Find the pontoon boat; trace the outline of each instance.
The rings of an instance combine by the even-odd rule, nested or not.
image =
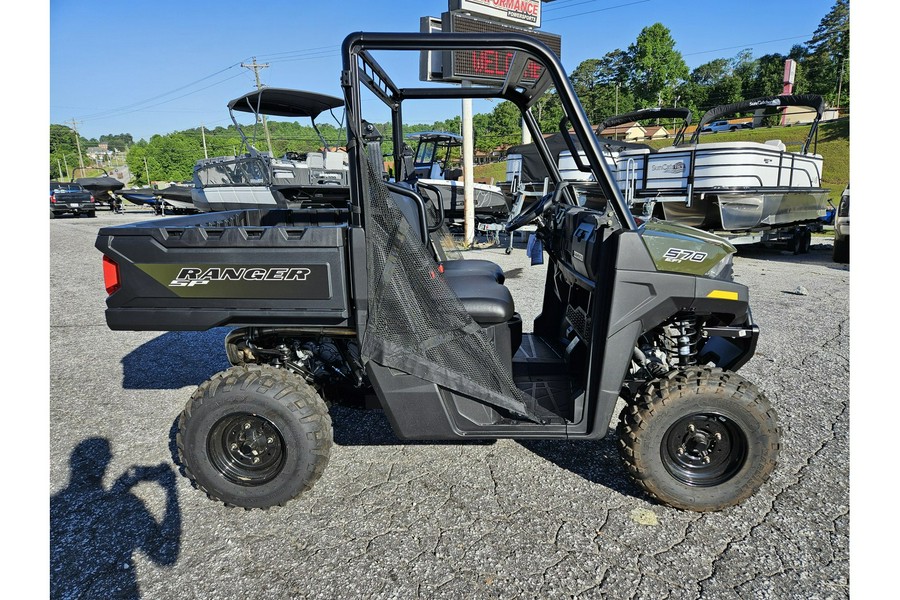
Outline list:
[[[654,151],[649,149],[624,151],[618,155],[617,179],[620,187],[633,202],[636,211],[707,230],[733,232],[785,227],[814,222],[825,216],[829,191],[821,187],[822,156],[816,153],[815,143],[819,121],[824,111],[824,100],[818,95],[785,95],[759,98],[717,107],[704,114],[688,144],[679,143]],[[698,143],[704,125],[727,115],[754,113],[754,127],[759,126],[765,118],[780,118],[782,110],[793,106],[809,108],[814,115],[808,136],[798,152],[790,152],[781,140],[771,140],[764,142],[739,141]]]

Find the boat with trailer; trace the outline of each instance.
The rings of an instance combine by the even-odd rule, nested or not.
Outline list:
[[[79,184],[93,195],[98,206],[103,206],[110,210],[115,210],[115,194],[126,186],[123,182],[110,176],[104,169],[103,176],[77,178],[74,181]]]
[[[194,187],[188,182],[183,182],[179,184],[175,183],[171,184],[167,187],[156,190],[156,195],[160,197],[166,208],[166,212],[170,212],[174,214],[189,214],[198,212],[193,203],[193,191]]]
[[[825,107],[823,98],[816,95],[782,95],[757,98],[714,108],[703,115],[688,143],[676,139],[672,146],[659,149],[633,149],[618,153],[616,174],[619,187],[631,201],[634,212],[645,217],[654,216],[709,231],[743,234],[815,224],[826,215],[829,191],[821,186],[823,159],[816,151],[818,125]],[[701,142],[701,135],[705,138],[713,134],[701,132],[705,125],[729,115],[753,114],[753,129],[768,119],[779,119],[787,107],[803,107],[812,115],[810,131],[798,152],[790,152],[781,140],[773,139],[762,143],[753,141]],[[758,236],[750,235],[749,240],[760,241]]]
[[[322,113],[342,107],[345,103],[341,98],[295,89],[264,87],[228,102],[229,113],[242,139],[242,147],[247,151],[235,156],[223,156],[199,160],[194,167],[192,196],[194,208],[203,212],[253,208],[265,209],[292,208],[339,204],[346,208],[346,190],[349,185],[347,153],[330,145],[316,125],[315,119]],[[309,119],[322,144],[322,149],[305,152],[288,151],[282,157],[275,157],[269,152],[261,152],[254,147],[255,136],[251,139],[236,118],[235,112],[252,113],[258,122],[262,115]]]
[[[428,192],[439,192],[445,218],[452,220],[458,220],[464,218],[464,183],[458,180],[462,175],[462,170],[449,168],[453,149],[462,147],[462,136],[446,132],[436,131],[422,131],[408,134],[405,138],[416,141],[416,148],[413,155],[412,173],[416,183],[423,184]],[[503,191],[499,186],[475,182],[473,186],[474,209],[476,221],[493,221],[506,218],[509,213],[510,205]],[[435,202],[437,198],[428,198]]]

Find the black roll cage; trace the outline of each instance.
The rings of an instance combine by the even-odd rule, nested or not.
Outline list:
[[[363,149],[360,85],[363,85],[391,109],[394,165],[402,165],[402,104],[404,100],[421,99],[481,99],[500,98],[511,101],[517,106],[555,185],[559,185],[563,179],[530,109],[552,85],[556,90],[565,115],[563,122],[569,123],[584,152],[587,163],[585,167],[591,171],[622,227],[631,231],[638,228],[608,166],[603,158],[602,150],[570,82],[558,58],[549,47],[534,38],[519,34],[405,33],[370,33],[356,32],[347,36],[343,42],[341,84],[344,93],[348,132],[348,153],[351,164],[350,185],[351,198],[354,205],[352,225],[362,226],[366,185],[362,178],[367,157]],[[514,54],[505,80],[498,86],[413,87],[401,88],[396,85],[369,51],[444,51],[475,50],[486,48],[512,50]],[[528,60],[533,60],[545,68],[535,82],[525,82],[523,78]]]

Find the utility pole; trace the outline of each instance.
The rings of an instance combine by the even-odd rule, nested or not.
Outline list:
[[[147,176],[147,179],[148,187],[152,187],[150,180],[149,168],[148,165],[146,155],[144,158],[145,168],[145,172]]]
[[[69,169],[67,164],[67,160],[65,154],[63,154],[63,162],[65,166],[66,176],[67,179],[71,180],[71,175],[70,177]]]
[[[73,127],[76,142],[78,151],[79,162],[82,174],[84,177],[84,166],[83,159],[80,147],[80,141],[77,129],[77,121],[73,118],[71,122]]]
[[[462,115],[463,145],[462,149],[464,184],[464,220],[465,248],[472,248],[474,243],[475,231],[474,204],[474,138],[472,104],[472,98],[464,98],[461,102]],[[462,81],[462,87],[471,87],[471,81]]]
[[[838,91],[837,98],[837,106],[836,106],[838,113],[838,117],[840,117],[840,103],[842,88],[842,80],[843,76],[844,64],[847,60],[845,57],[841,62],[840,70]]]
[[[616,82],[615,93],[615,114],[617,115],[619,114],[618,105],[618,100],[620,83]]]
[[[60,163],[59,159],[57,159],[57,162],[59,177],[61,180],[63,177],[63,172],[62,167]]]
[[[254,72],[257,90],[261,89],[263,86],[261,83],[259,75],[259,70],[269,67],[268,63],[261,64],[256,62],[256,58],[252,57],[252,64],[241,63],[241,67],[250,69]],[[274,154],[274,153],[265,115],[261,115],[268,146],[269,152]]]
[[[660,91],[658,95],[658,107],[662,108],[662,92]],[[661,121],[657,117],[656,121],[656,125],[659,126]]]
[[[204,151],[205,158],[208,159],[207,144],[206,146],[205,133],[204,126],[201,122],[201,133]]]

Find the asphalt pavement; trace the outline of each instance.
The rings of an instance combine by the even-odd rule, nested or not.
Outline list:
[[[769,483],[743,504],[717,513],[697,514],[661,506],[644,496],[624,475],[612,435],[598,442],[537,441],[453,444],[402,442],[395,438],[382,411],[331,406],[335,443],[326,472],[311,491],[284,507],[259,512],[227,508],[206,498],[179,473],[173,457],[175,421],[197,384],[228,366],[223,347],[224,332],[113,332],[104,323],[105,296],[100,254],[93,246],[99,226],[159,217],[134,209],[123,215],[99,213],[97,218],[63,218],[50,222],[50,573],[54,598],[270,598],[798,598],[849,598],[849,266],[832,263],[830,240],[815,238],[809,255],[794,256],[773,248],[742,248],[735,260],[735,280],[749,286],[754,317],[762,331],[755,357],[740,371],[766,394],[777,411],[783,430],[780,461]],[[539,311],[545,266],[531,266],[520,243],[509,257],[498,247],[467,252],[466,258],[486,258],[501,263],[527,330]]]

